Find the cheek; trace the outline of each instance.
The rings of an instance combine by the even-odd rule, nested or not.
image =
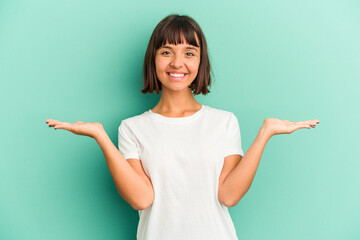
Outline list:
[[[161,60],[159,59],[155,61],[155,66],[157,71],[161,71],[165,70],[167,66],[167,62],[165,60]]]
[[[195,73],[197,73],[197,72],[199,68],[200,61],[194,61],[190,63],[188,64],[190,65],[188,65],[191,71]]]

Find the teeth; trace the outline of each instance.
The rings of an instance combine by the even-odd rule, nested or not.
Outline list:
[[[177,77],[182,77],[186,74],[176,74],[170,73],[170,76]]]

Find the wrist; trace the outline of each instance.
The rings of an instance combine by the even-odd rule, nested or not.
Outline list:
[[[100,139],[104,138],[105,134],[106,136],[107,134],[104,128],[99,128],[95,133],[93,136],[93,138],[97,141]]]
[[[267,139],[267,140],[271,138],[273,135],[273,134],[266,126],[262,125],[259,131],[258,135],[259,135]]]

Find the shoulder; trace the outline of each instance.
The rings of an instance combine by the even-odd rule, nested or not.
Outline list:
[[[148,111],[145,112],[141,114],[137,115],[122,119],[120,123],[119,128],[122,127],[132,128],[140,125],[144,125],[146,122],[147,117],[148,119]]]
[[[225,120],[229,120],[235,117],[236,118],[235,114],[231,111],[223,109],[207,106],[207,110],[208,115],[212,117],[212,118]]]

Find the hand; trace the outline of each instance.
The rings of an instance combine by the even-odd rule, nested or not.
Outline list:
[[[274,118],[266,118],[264,121],[263,126],[262,126],[271,136],[279,134],[289,134],[295,131],[296,130],[303,128],[308,128],[312,127],[315,128],[315,127],[320,121],[316,119],[296,122],[292,122],[287,120],[281,120]]]
[[[93,122],[85,123],[81,121],[76,121],[78,122],[74,123],[63,122],[51,119],[47,119],[45,122],[50,126],[48,127],[54,127],[54,129],[62,129],[67,130],[77,135],[81,135],[88,136],[94,138],[95,138],[98,133],[104,129],[102,124],[97,122]]]

